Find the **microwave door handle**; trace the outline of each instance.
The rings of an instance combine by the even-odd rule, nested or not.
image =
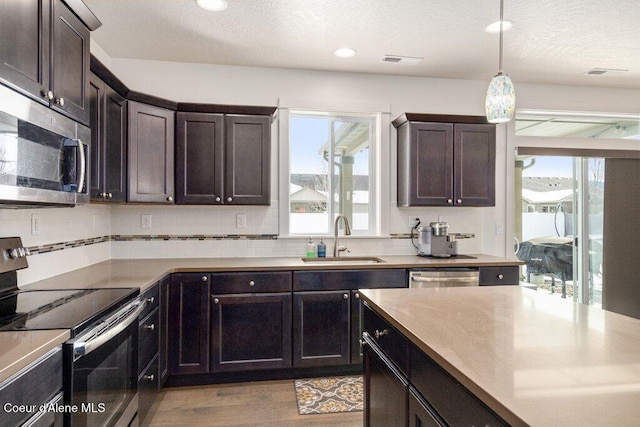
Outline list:
[[[85,153],[84,149],[85,145],[80,139],[77,139],[78,144],[78,148],[80,160],[80,175],[79,179],[77,192],[82,194],[85,180],[86,168],[86,162]]]
[[[124,330],[135,321],[138,321],[139,314],[144,310],[146,303],[143,301],[128,317],[104,333],[89,341],[80,341],[73,343],[73,349],[74,361],[90,353],[116,336]]]

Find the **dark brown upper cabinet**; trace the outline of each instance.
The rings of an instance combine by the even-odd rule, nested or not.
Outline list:
[[[127,115],[126,100],[95,75],[91,73],[90,84],[90,111],[91,141],[90,194],[92,201],[122,203],[126,201],[127,141]]]
[[[407,113],[392,122],[397,129],[398,176],[398,206],[495,206],[495,162],[496,138],[495,125],[487,123],[485,117],[413,114]]]
[[[137,102],[129,101],[128,108],[128,202],[140,202],[172,204],[174,199],[174,142],[175,111]]]
[[[89,55],[90,30],[61,0],[5,0],[0,3],[0,39],[4,41],[0,46],[0,80],[7,85],[86,125],[89,124]],[[100,24],[82,3],[81,7],[91,16],[89,25],[95,29]],[[87,14],[79,13],[79,17]]]
[[[176,140],[176,202],[180,204],[225,204],[248,205],[270,205],[270,129],[271,117],[263,115],[222,114],[178,112],[177,117]]]

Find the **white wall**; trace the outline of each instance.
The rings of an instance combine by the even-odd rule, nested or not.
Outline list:
[[[406,112],[476,115],[484,115],[484,98],[490,75],[484,82],[331,72],[323,72],[178,63],[111,58],[93,41],[91,51],[131,89],[177,101],[226,104],[277,105],[280,99],[321,100],[340,108],[341,101],[391,105],[392,118]],[[21,235],[27,245],[51,243],[110,234],[277,234],[277,140],[274,136],[272,206],[263,208],[223,207],[92,206],[63,209],[0,211],[0,232],[2,236]],[[510,255],[512,250],[513,162],[513,129],[500,124],[497,135],[496,184],[496,206],[492,208],[396,208],[393,189],[389,215],[390,233],[408,233],[412,218],[420,217],[424,223],[446,215],[451,231],[476,233],[476,239],[460,242],[460,252],[482,252],[499,256]],[[27,283],[109,258],[203,256],[298,256],[304,252],[304,239],[280,239],[276,240],[237,240],[122,242],[105,243],[30,257],[30,270],[19,274],[21,283]],[[518,83],[517,76],[512,76],[516,87],[519,108],[612,112],[640,112],[640,90],[613,89],[527,84]],[[347,239],[347,245],[355,254],[415,254],[408,239]],[[30,216],[33,211],[42,214],[43,233],[36,239],[30,236]],[[152,213],[153,227],[150,231],[140,227],[141,213]],[[247,229],[235,229],[235,213],[247,214]],[[496,223],[506,224],[505,235],[496,235]],[[394,177],[395,165],[389,163],[390,177]],[[93,228],[93,215],[98,217],[98,228]],[[396,133],[390,130],[393,148]],[[274,135],[278,132],[276,120]]]

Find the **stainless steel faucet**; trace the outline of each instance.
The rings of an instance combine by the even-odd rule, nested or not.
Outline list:
[[[345,230],[344,231],[345,235],[351,235],[351,231],[349,223],[347,217],[341,214],[336,217],[334,225],[334,244],[333,257],[339,257],[340,252],[347,251],[349,250],[344,246],[340,246],[339,243],[338,230],[339,232],[339,220],[342,218],[344,221]]]

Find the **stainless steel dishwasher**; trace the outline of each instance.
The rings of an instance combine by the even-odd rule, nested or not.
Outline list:
[[[476,268],[434,268],[432,269],[410,270],[409,275],[409,288],[413,288],[452,287],[479,286],[479,270]]]

